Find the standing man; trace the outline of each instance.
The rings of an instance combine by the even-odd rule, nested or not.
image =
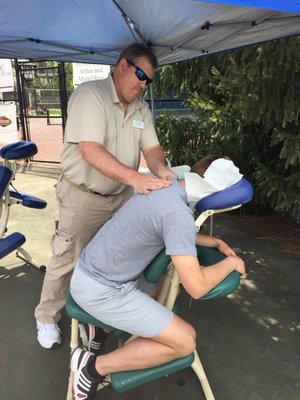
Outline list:
[[[49,349],[61,343],[61,333],[57,323],[61,317],[60,310],[64,307],[66,295],[74,266],[82,250],[102,226],[132,195],[134,190],[139,193],[147,195],[151,192],[172,185],[168,179],[175,176],[166,166],[166,160],[157,138],[147,103],[140,97],[147,85],[151,83],[157,66],[156,57],[149,48],[141,44],[135,43],[124,49],[121,53],[114,72],[107,79],[82,83],[73,93],[68,104],[68,117],[66,126],[64,147],[61,160],[62,174],[58,181],[56,191],[59,208],[59,216],[52,242],[52,256],[44,280],[40,302],[35,311],[39,342],[42,347]],[[141,150],[149,168],[158,178],[138,173]]]

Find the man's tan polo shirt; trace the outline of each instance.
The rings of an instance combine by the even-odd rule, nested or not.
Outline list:
[[[152,120],[152,115],[146,102],[139,98],[129,105],[125,117],[122,106],[118,98],[114,83],[110,74],[107,79],[82,83],[73,93],[68,103],[68,115],[65,133],[65,141],[61,161],[63,174],[71,181],[77,185],[82,185],[93,191],[103,194],[115,194],[124,190],[125,185],[104,176],[82,160],[78,143],[82,141],[93,141],[101,144],[122,163],[136,170],[138,169],[140,161],[140,151],[159,144]]]

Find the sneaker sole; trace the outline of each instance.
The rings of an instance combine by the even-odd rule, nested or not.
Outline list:
[[[54,343],[49,347],[50,346],[45,346],[38,341],[38,342],[43,349],[48,350],[53,350],[57,348],[61,345],[62,342],[58,343],[60,342],[56,342]]]
[[[51,346],[52,347],[47,349],[50,350],[54,350],[58,348],[59,347],[61,347],[59,346],[63,343],[62,342],[60,343],[55,343]]]

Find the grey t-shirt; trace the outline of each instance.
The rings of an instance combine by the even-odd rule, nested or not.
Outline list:
[[[167,255],[182,255],[193,256],[197,255],[195,244],[196,238],[196,228],[192,212],[186,203],[186,192],[174,178],[172,187],[153,191],[148,195],[135,194],[98,232],[91,241],[84,249],[76,266],[88,275],[101,283],[111,286],[116,287],[125,282],[136,279],[159,252],[165,247]]]

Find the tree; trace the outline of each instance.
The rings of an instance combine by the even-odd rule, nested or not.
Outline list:
[[[178,93],[187,92],[186,102],[198,116],[197,125],[201,124],[205,133],[211,140],[206,142],[207,147],[202,154],[220,152],[220,148],[235,161],[242,171],[252,181],[255,191],[255,204],[259,206],[292,216],[296,221],[300,222],[300,131],[299,127],[300,97],[300,41],[297,37],[274,41],[184,63],[162,68],[158,88],[162,92],[176,87]]]

